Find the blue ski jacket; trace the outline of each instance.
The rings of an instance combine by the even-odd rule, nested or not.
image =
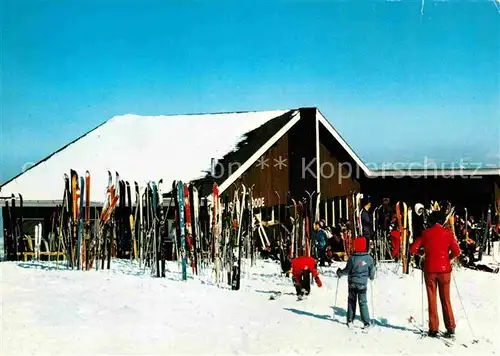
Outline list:
[[[327,241],[327,235],[325,230],[321,229],[320,228],[317,232],[316,230],[316,240],[320,249],[324,249],[326,247]]]
[[[356,252],[348,259],[346,267],[343,270],[339,269],[338,272],[339,277],[347,275],[349,284],[354,284],[367,286],[368,278],[372,280],[375,278],[375,268],[373,259],[368,253],[364,252]]]

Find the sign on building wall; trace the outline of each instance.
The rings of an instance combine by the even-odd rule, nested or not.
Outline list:
[[[265,199],[264,197],[260,197],[258,198],[253,198],[253,200],[252,204],[254,208],[258,208],[265,207]]]
[[[263,197],[256,197],[258,198],[253,198],[252,201],[253,208],[260,208],[265,207],[265,198]],[[230,202],[229,205],[229,209],[232,209],[233,205],[233,202]],[[240,203],[241,205],[241,200]]]

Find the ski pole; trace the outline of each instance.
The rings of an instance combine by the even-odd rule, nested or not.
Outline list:
[[[474,333],[469,319],[460,294],[453,272],[452,271],[452,275],[453,281],[455,285],[460,302],[464,311],[465,316],[469,327],[470,329],[473,340],[472,343],[478,343],[479,341],[480,340],[476,339]]]
[[[372,320],[372,325],[376,324],[375,323],[375,315],[374,308],[373,297],[374,291],[373,284],[373,280],[370,280],[370,285],[371,291],[370,295],[371,299],[371,303],[372,315],[373,315]]]
[[[422,331],[423,331],[425,326],[424,323],[424,276],[423,267],[421,263],[421,313]]]
[[[336,306],[338,293],[339,283],[340,277],[337,278],[336,289],[334,302],[333,313],[333,319],[336,320],[335,314],[335,310]]]

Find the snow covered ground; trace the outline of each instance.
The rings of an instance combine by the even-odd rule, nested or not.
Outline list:
[[[169,264],[167,278],[152,278],[130,262],[114,260],[111,270],[86,272],[55,269],[55,263],[40,262],[0,263],[1,281],[1,355],[112,355],[305,354],[453,354],[483,355],[494,354],[499,350],[498,334],[500,317],[500,275],[469,270],[459,270],[454,274],[465,310],[459,300],[456,287],[452,286],[452,301],[457,322],[457,342],[449,348],[440,339],[420,339],[408,321],[411,315],[421,324],[421,274],[417,269],[404,277],[396,273],[394,264],[381,267],[369,295],[370,312],[374,314],[376,326],[365,335],[358,327],[351,331],[344,325],[346,309],[347,287],[346,277],[340,280],[336,307],[334,301],[337,280],[333,271],[344,262],[322,270],[323,288],[312,287],[312,292],[307,300],[297,301],[289,278],[279,276],[279,264],[261,261],[244,276],[242,290],[234,291],[217,287],[211,283],[209,269],[200,277],[181,282],[178,264]],[[470,344],[473,338],[466,318],[466,310],[478,343]],[[270,293],[282,290],[282,297],[269,301]]]

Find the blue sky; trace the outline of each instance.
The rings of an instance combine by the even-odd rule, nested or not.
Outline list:
[[[421,17],[421,1],[250,1],[97,1],[89,0],[51,1],[1,0],[2,60],[0,183],[19,172],[24,163],[37,161],[112,116],[129,113],[149,115],[181,113],[277,109],[316,105],[336,127],[359,155],[368,162],[423,160],[424,156],[447,161],[465,158],[473,161],[500,165],[499,71],[500,51],[500,14],[492,1],[471,1],[427,2]]]

